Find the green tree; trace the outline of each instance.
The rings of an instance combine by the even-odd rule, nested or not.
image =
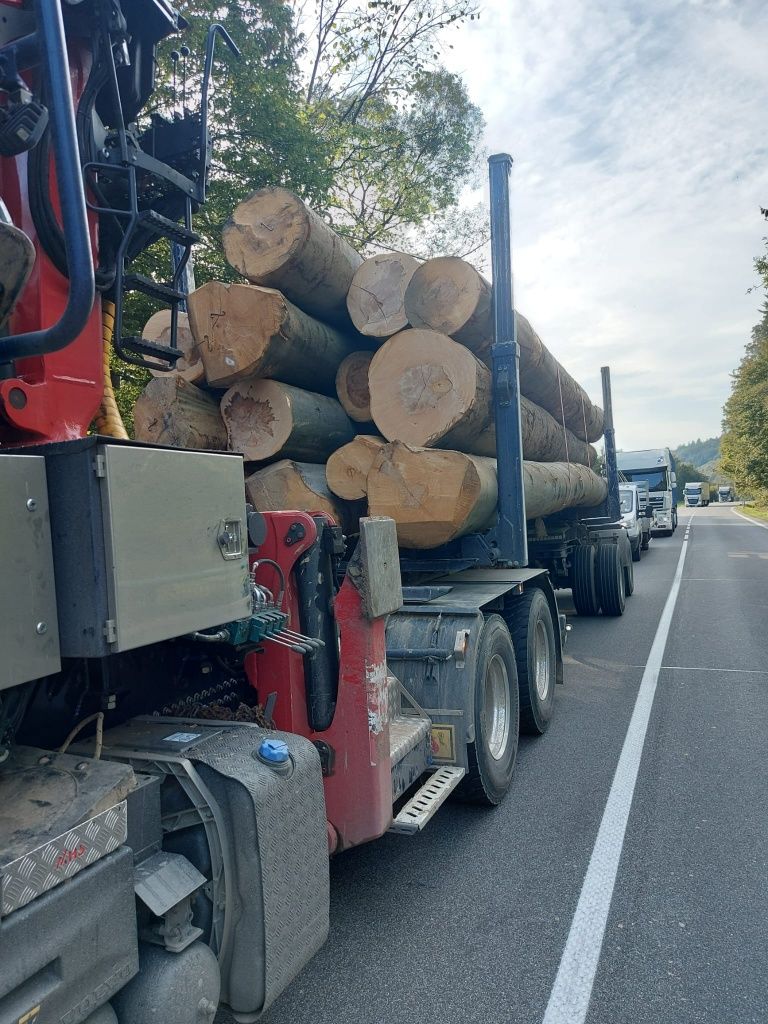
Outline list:
[[[720,467],[733,481],[737,490],[763,501],[768,500],[768,239],[766,239],[766,252],[755,260],[755,267],[761,278],[760,288],[765,292],[766,298],[760,322],[754,327],[742,361],[732,376],[732,391],[724,409]]]

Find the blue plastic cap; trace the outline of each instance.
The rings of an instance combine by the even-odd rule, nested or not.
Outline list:
[[[276,739],[264,739],[261,743],[258,752],[260,757],[266,762],[274,764],[285,764],[289,759],[289,752],[287,744],[284,741]]]

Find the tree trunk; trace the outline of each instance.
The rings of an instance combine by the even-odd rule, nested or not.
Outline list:
[[[336,370],[339,364],[355,347],[355,341],[341,332],[305,314],[276,290],[251,285],[210,282],[191,292],[188,301],[190,322],[199,346],[208,382],[213,387],[226,387],[251,377],[274,377],[287,383],[333,394]]]
[[[370,397],[368,379],[368,373],[373,353],[367,352],[354,352],[347,356],[341,363],[338,368],[335,379],[336,391],[339,401],[346,412],[352,420],[362,423],[371,423]]]
[[[405,292],[414,273],[420,265],[420,261],[413,257],[402,253],[392,252],[376,255],[364,261],[355,272],[347,298],[348,311],[355,327],[364,335],[379,338],[387,338],[408,327],[408,319],[405,309]]]
[[[370,515],[388,515],[396,521],[400,546],[416,548],[433,548],[468,533],[489,528],[494,523],[498,496],[495,460],[452,451],[419,448],[393,441],[381,449],[367,478],[367,494]],[[549,515],[569,507],[595,507],[605,499],[607,488],[605,481],[586,467],[572,464],[525,462],[524,467],[525,511],[527,520]]]
[[[365,498],[367,493],[367,478],[379,451],[387,442],[382,438],[370,435],[357,435],[352,441],[338,449],[329,457],[326,467],[326,476],[329,488],[333,493],[346,500],[360,500]]]
[[[190,383],[205,385],[205,372],[203,362],[186,313],[179,311],[177,330],[177,346],[183,354],[176,362],[171,375],[178,375]],[[162,309],[151,316],[142,330],[142,337],[147,340],[170,346],[171,309]],[[169,371],[149,369],[154,377],[169,377]]]
[[[227,428],[230,450],[242,453],[246,461],[260,461],[280,457],[322,463],[336,449],[353,439],[354,427],[338,402],[333,399],[271,380],[256,379],[233,385],[221,399],[221,413]]]
[[[348,532],[358,532],[358,517],[366,512],[362,503],[346,503],[330,492],[326,479],[324,466],[287,460],[282,460],[246,476],[245,488],[248,501],[260,512],[291,510],[310,512],[327,512]]]
[[[346,327],[350,324],[346,301],[354,273],[362,261],[362,257],[294,194],[280,187],[268,187],[256,191],[238,205],[224,227],[222,237],[225,254],[230,264],[253,283],[278,289],[301,308],[323,320]]]
[[[386,438],[424,447],[438,446],[491,457],[497,453],[490,370],[467,349],[437,331],[413,329],[402,332],[384,343],[373,358],[369,372],[372,416],[377,427]],[[543,409],[522,397],[521,404],[521,424],[524,458],[543,461],[570,461],[589,464],[591,457],[589,446],[563,427]]]
[[[220,414],[219,403],[212,397],[177,374],[167,374],[150,381],[135,403],[134,412],[135,440],[183,448],[198,449],[227,450],[227,431]]]
[[[442,257],[425,262],[414,274],[405,295],[405,308],[410,322],[415,326],[428,327],[449,335],[469,348],[486,364],[490,363],[493,334],[492,287],[473,266],[456,257]],[[592,403],[585,391],[558,362],[546,348],[527,320],[516,312],[517,340],[520,346],[520,380],[522,393],[565,425],[579,438],[586,441],[597,441],[603,433],[603,411]]]

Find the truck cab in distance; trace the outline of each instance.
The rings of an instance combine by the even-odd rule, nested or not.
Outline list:
[[[732,488],[728,485],[723,485],[718,488],[718,500],[721,502],[730,502],[734,500]]]
[[[709,484],[706,482],[689,482],[684,487],[684,501],[685,507],[706,507],[709,503]]]
[[[652,533],[671,536],[677,526],[677,485],[674,458],[669,448],[617,452],[617,468],[628,483],[638,483],[645,482],[648,486],[650,505],[653,513],[652,526]]]

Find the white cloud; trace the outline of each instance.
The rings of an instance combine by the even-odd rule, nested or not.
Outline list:
[[[768,205],[768,149],[764,117],[768,104],[768,60],[765,55],[768,7],[757,0],[649,0],[641,4],[634,0],[486,0],[479,20],[454,33],[447,62],[462,75],[486,118],[488,149],[513,152],[515,300],[552,350],[589,390],[599,396],[599,366],[611,364],[618,443],[624,448],[672,445],[719,432],[722,405],[729,392],[729,378],[758,315],[760,296],[745,293],[754,280],[752,260],[761,250],[766,227],[759,217],[759,205]]]

